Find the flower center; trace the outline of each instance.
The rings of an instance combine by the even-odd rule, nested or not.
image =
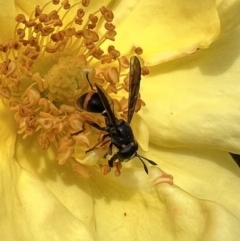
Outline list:
[[[103,151],[107,149],[107,145],[99,146],[91,153],[86,155],[85,150],[94,145],[103,133],[87,125],[84,131],[78,135],[70,135],[81,130],[86,120],[91,121],[101,126],[105,125],[104,118],[99,114],[92,113],[78,107],[75,102],[78,97],[91,90],[95,83],[102,86],[113,100],[115,115],[126,117],[128,99],[120,96],[119,91],[128,91],[128,79],[129,59],[132,54],[139,55],[143,52],[140,47],[134,48],[131,52],[124,56],[112,45],[106,45],[106,41],[113,41],[117,33],[113,23],[114,15],[110,9],[103,7],[93,13],[89,13],[90,1],[84,0],[80,3],[72,5],[66,0],[61,2],[54,0],[41,7],[37,5],[29,18],[20,13],[16,18],[17,22],[13,39],[5,40],[0,46],[0,56],[1,60],[0,67],[0,94],[4,101],[15,114],[19,134],[23,134],[23,139],[36,133],[38,134],[38,141],[44,151],[52,145],[56,147],[56,158],[60,165],[70,161],[79,175],[88,177],[89,173],[83,164],[77,163],[75,159],[87,165],[97,164]],[[135,110],[139,110],[144,103],[139,97]],[[142,67],[142,74],[148,74],[146,67]],[[104,25],[104,31],[101,35],[99,29]]]

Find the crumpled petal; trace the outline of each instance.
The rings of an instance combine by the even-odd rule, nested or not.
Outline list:
[[[177,0],[171,1],[171,5],[168,1],[156,1],[158,0],[147,1],[141,0],[128,3],[127,0],[119,2],[114,10],[116,18],[117,32],[116,42],[115,46],[124,53],[129,51],[132,46],[141,46],[144,50],[143,57],[147,66],[155,65],[184,55],[193,53],[199,48],[206,48],[216,39],[220,32],[220,24],[215,2],[214,0],[192,1],[185,1]]]
[[[149,70],[151,74],[143,79],[141,91],[142,98],[146,101],[146,105],[142,110],[141,114],[149,128],[150,134],[150,141],[158,145],[169,146],[202,146],[221,149],[229,152],[240,153],[240,76],[239,72],[240,60],[239,56],[240,50],[239,40],[240,36],[240,27],[238,29],[217,42],[207,50],[200,51],[196,54],[187,58],[177,60],[167,64],[160,65]]]

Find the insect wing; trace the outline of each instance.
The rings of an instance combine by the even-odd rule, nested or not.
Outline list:
[[[141,65],[139,60],[136,56],[132,56],[130,60],[130,65],[129,84],[129,92],[128,109],[128,113],[127,122],[130,124],[131,121],[135,110],[135,108],[137,101],[139,92],[141,76]]]
[[[117,132],[118,132],[117,126],[116,123],[116,118],[114,114],[114,106],[113,101],[103,88],[102,89],[99,85],[95,84],[96,88],[102,103],[106,111],[109,118],[110,123],[114,126]]]

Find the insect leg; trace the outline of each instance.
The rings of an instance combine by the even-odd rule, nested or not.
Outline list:
[[[77,132],[73,133],[69,134],[72,136],[73,136],[77,135],[85,131],[84,130],[84,129],[81,130]]]
[[[91,152],[90,151],[94,150],[96,147],[101,144],[102,147],[104,145],[111,141],[110,140],[107,140],[107,141],[103,142],[103,140],[100,141],[91,148],[85,151],[85,153]],[[102,144],[101,143],[102,143]]]
[[[86,78],[88,82],[91,89],[92,91],[93,89],[92,85],[89,79],[89,72],[86,72]]]
[[[97,124],[94,122],[86,120],[86,121],[83,122],[82,126],[82,130],[79,131],[74,133],[71,133],[71,136],[77,135],[85,131],[86,129],[85,123],[86,123],[95,128],[99,130],[106,131],[106,127],[101,127]]]
[[[103,157],[104,159],[105,157],[106,159],[107,155],[112,155],[112,149],[113,143],[111,142],[109,146],[109,149],[108,150]]]
[[[85,123],[84,121],[82,125],[82,130],[79,131],[74,133],[71,133],[71,136],[74,136],[79,134],[85,131],[86,130]]]
[[[103,131],[107,130],[106,129],[106,127],[101,127],[97,124],[95,122],[89,121],[88,120],[84,122],[95,128],[96,129]]]
[[[111,167],[113,167],[113,163],[118,159],[117,154],[115,153],[108,162],[108,165]]]
[[[104,134],[101,139],[104,140],[111,135],[107,134]]]

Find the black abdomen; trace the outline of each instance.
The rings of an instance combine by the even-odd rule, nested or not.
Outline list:
[[[85,110],[89,112],[98,113],[102,113],[105,109],[102,103],[98,93],[95,91],[91,91],[87,93],[86,93],[79,97],[76,101],[76,105],[80,108]]]

